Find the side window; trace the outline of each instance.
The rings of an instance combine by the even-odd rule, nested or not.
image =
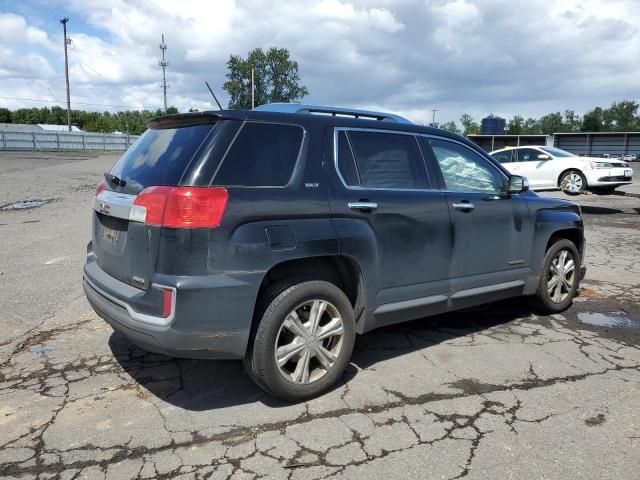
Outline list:
[[[416,139],[413,135],[408,135],[367,131],[352,131],[347,134],[355,157],[355,165],[362,187],[398,189],[418,189],[427,188],[428,183],[426,169]]]
[[[533,149],[525,148],[523,149],[519,149],[515,152],[517,152],[517,161],[519,162],[538,161],[538,155],[542,153]]]
[[[345,131],[340,131],[338,138],[338,147],[337,151],[338,157],[338,168],[341,175],[345,182],[349,186],[360,186],[360,180],[349,140]]]
[[[259,123],[246,123],[241,129],[230,149],[227,153],[211,184],[227,186],[283,186],[288,183],[292,175],[300,150],[303,137],[303,129],[299,126],[279,124]]]
[[[455,191],[500,193],[503,189],[505,180],[501,172],[478,154],[459,144],[443,140],[430,139],[429,142],[442,172],[447,190]]]
[[[512,160],[512,150],[505,150],[507,151],[503,151],[492,154],[492,157],[500,163],[502,164],[511,162]]]

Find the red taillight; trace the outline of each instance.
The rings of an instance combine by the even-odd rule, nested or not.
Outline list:
[[[163,306],[162,317],[167,318],[171,314],[173,299],[173,291],[170,289],[163,289]]]
[[[106,182],[105,179],[103,179],[97,184],[95,193],[96,197],[104,190],[106,186]]]
[[[145,211],[144,220],[146,224],[175,228],[212,228],[220,225],[227,204],[228,194],[227,189],[215,187],[177,187],[156,186],[146,188],[138,195],[134,202],[134,206],[144,207]]]

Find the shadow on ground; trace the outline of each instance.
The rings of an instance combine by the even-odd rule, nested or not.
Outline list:
[[[258,402],[274,408],[287,407],[290,403],[277,400],[266,394],[250,380],[240,361],[200,360],[176,359],[146,352],[138,348],[115,331],[109,339],[109,345],[118,363],[137,383],[153,395],[177,407],[192,411],[201,411]],[[488,305],[418,320],[384,328],[357,337],[351,363],[344,375],[347,382],[357,375],[357,371],[386,360],[429,347],[448,340],[478,332],[496,325],[506,324],[516,319],[531,315],[531,310],[524,299],[514,299]],[[341,388],[339,381],[335,388]]]
[[[581,207],[583,214],[605,215],[609,215],[623,213],[623,210],[618,209],[603,207],[590,206],[582,205]]]

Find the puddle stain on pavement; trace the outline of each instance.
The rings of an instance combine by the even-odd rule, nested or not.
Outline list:
[[[640,320],[632,318],[625,312],[621,311],[616,311],[612,312],[603,313],[593,312],[579,312],[577,315],[578,320],[583,323],[596,326],[604,327],[627,328],[635,328],[640,327]]]

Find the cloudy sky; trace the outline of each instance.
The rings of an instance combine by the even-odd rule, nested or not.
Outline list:
[[[400,113],[420,123],[431,119],[431,109],[437,109],[440,122],[457,118],[466,111],[479,119],[486,114],[538,116],[550,111],[573,109],[580,113],[596,105],[607,106],[617,99],[640,99],[640,0],[325,0],[302,2],[267,0],[128,0],[0,0],[0,106],[10,107],[54,105],[65,98],[62,29],[58,19],[69,16],[71,90],[74,109],[107,110],[160,106],[162,102],[159,40],[163,32],[167,41],[169,103],[181,109],[214,107],[203,81],[208,80],[226,104],[227,98],[222,89],[229,54],[245,54],[254,47],[285,47],[299,63],[301,76],[310,93],[305,102],[382,109]]]

